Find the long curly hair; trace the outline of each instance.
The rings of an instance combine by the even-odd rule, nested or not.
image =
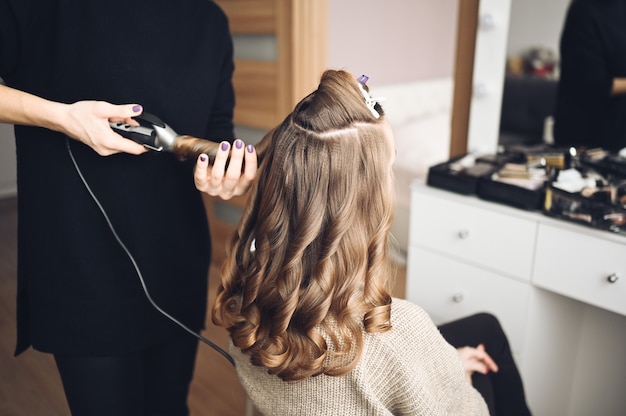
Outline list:
[[[228,328],[233,344],[251,357],[251,362],[286,380],[298,380],[321,374],[338,375],[347,373],[357,364],[362,350],[363,332],[383,332],[391,329],[389,283],[393,270],[387,256],[393,212],[394,191],[392,169],[393,151],[388,141],[382,108],[375,104],[381,118],[375,118],[365,101],[355,77],[344,71],[327,70],[322,76],[318,89],[300,101],[282,123],[266,135],[267,147],[241,220],[227,250],[227,258],[222,267],[222,278],[212,312],[213,323]]]

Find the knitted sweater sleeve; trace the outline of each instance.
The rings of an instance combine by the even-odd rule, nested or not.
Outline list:
[[[395,415],[410,415],[421,414],[444,415],[489,415],[486,405],[481,395],[467,382],[462,364],[456,349],[446,342],[429,316],[422,308],[405,300],[393,299],[392,315],[393,331],[390,335],[392,343],[385,342],[386,346],[392,345],[395,351],[389,358],[386,374],[388,409]]]

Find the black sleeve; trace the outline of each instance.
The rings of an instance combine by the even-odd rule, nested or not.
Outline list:
[[[0,0],[0,77],[6,81],[15,70],[18,54],[18,37],[18,10],[16,10],[14,2],[10,0]]]
[[[603,54],[607,49],[601,34],[604,19],[590,1],[574,1],[568,11],[561,39],[561,65],[563,81],[575,86],[578,91],[589,99],[596,97],[603,98],[609,96],[612,85],[612,75],[608,66],[609,62]]]

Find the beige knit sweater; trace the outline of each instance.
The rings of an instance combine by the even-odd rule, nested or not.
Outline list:
[[[269,375],[264,368],[252,366],[247,355],[231,345],[230,351],[236,362],[238,376],[253,403],[266,416],[304,415],[308,416],[355,415],[489,415],[485,402],[480,395],[467,381],[458,354],[454,348],[445,341],[430,318],[422,308],[407,301],[393,298],[391,313],[392,330],[381,334],[365,334],[362,356],[356,367],[346,375],[335,377],[322,375],[295,382],[285,382],[276,376]]]

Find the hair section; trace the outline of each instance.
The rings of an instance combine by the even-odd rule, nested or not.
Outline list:
[[[393,208],[392,150],[386,138],[382,108],[375,107],[382,117],[376,119],[368,107],[354,77],[347,72],[329,70],[323,74],[318,89],[299,102],[292,113],[264,138],[268,146],[237,230],[228,248],[227,258],[222,268],[222,280],[213,309],[213,323],[227,328],[235,345],[250,356],[253,364],[264,367],[284,380],[297,380],[321,374],[340,375],[349,371],[357,364],[362,348],[363,332],[383,332],[390,328],[390,296],[387,284],[392,272],[387,256]]]

